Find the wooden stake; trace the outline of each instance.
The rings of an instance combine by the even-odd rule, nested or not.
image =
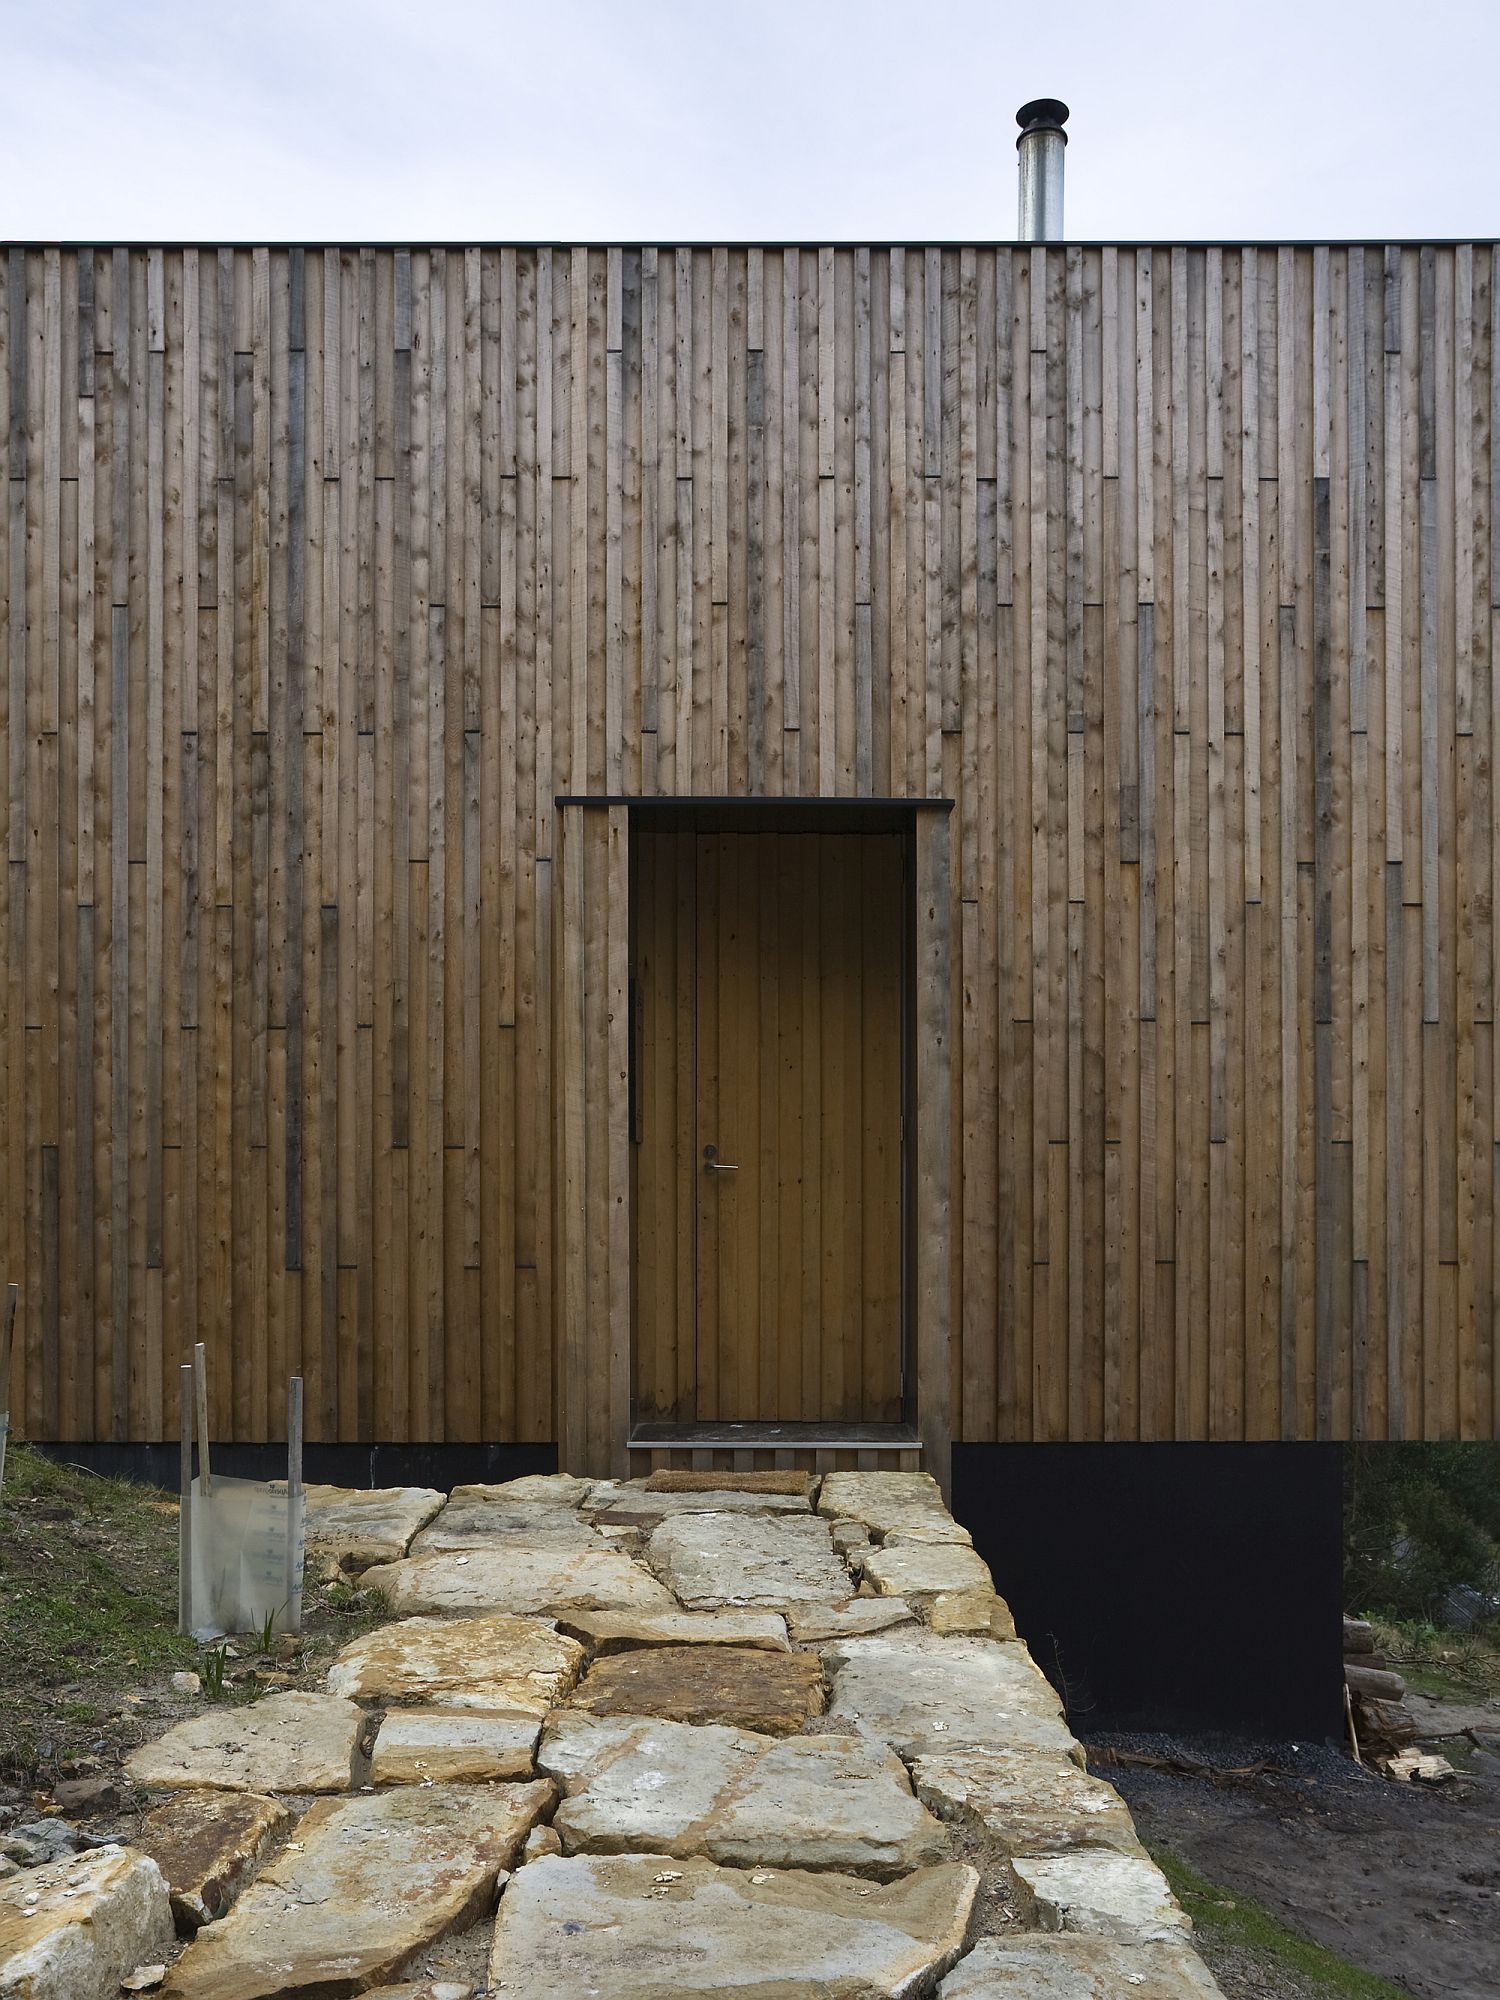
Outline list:
[[[18,1299],[18,1285],[13,1282],[7,1286],[3,1322],[0,1326],[0,1494],[3,1494],[3,1483],[5,1456],[9,1424],[9,1402],[13,1331]]]
[[[180,1402],[179,1620],[179,1632],[184,1635],[190,1634],[192,1538],[191,1518],[192,1504],[192,1446],[194,1415],[194,1367],[184,1363],[179,1370]]]
[[[288,1445],[286,1565],[287,1569],[287,1629],[295,1634],[300,1632],[302,1616],[303,1550],[302,1524],[303,1502],[303,1384],[301,1376],[293,1376],[288,1385],[287,1433]]]
[[[1347,1725],[1354,1759],[1357,1765],[1364,1768],[1354,1718],[1351,1692],[1346,1680],[1343,1691]]]
[[[199,1465],[199,1488],[202,1496],[209,1497],[213,1491],[210,1457],[208,1410],[207,1362],[205,1345],[199,1342],[194,1347],[194,1365]]]

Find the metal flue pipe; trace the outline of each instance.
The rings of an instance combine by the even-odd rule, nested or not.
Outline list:
[[[1063,238],[1064,159],[1067,137],[1064,127],[1069,115],[1069,106],[1057,99],[1031,100],[1015,113],[1021,131],[1017,141],[1019,160],[1018,205],[1018,239],[1023,242],[1054,242]]]

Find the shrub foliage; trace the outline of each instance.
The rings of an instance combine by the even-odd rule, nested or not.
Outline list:
[[[1390,1618],[1440,1621],[1449,1592],[1464,1586],[1491,1600],[1500,1595],[1500,1444],[1409,1442],[1352,1445],[1347,1451],[1345,1473],[1345,1601],[1347,1608],[1371,1611]]]

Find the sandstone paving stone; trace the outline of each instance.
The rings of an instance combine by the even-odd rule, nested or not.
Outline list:
[[[161,1959],[175,1942],[167,1883],[154,1859],[133,1849],[110,1846],[26,1870],[0,1883],[0,2000],[115,2000],[121,1979],[139,1964]]]
[[[686,1607],[696,1609],[743,1606],[779,1608],[798,1602],[837,1603],[852,1594],[849,1573],[833,1548],[827,1523],[809,1515],[772,1516],[707,1513],[683,1515],[665,1520],[650,1533],[646,1560]]]
[[[533,1755],[541,1724],[536,1714],[492,1713],[470,1709],[402,1708],[387,1711],[371,1755],[371,1778],[375,1786],[434,1783],[480,1783],[531,1778],[534,1770]]]
[[[566,1795],[552,1822],[567,1852],[657,1851],[680,1856],[699,1854],[729,1865],[833,1870],[887,1876],[943,1860],[949,1851],[942,1827],[913,1794],[903,1764],[883,1747],[860,1737],[802,1736],[779,1739],[739,1729],[561,1713],[550,1722],[538,1753],[540,1768],[560,1782]]]
[[[132,1752],[125,1762],[132,1779],[142,1785],[176,1789],[216,1788],[254,1792],[335,1793],[351,1789],[355,1756],[368,1732],[368,1717],[355,1703],[332,1694],[292,1691],[270,1695],[252,1706],[215,1708],[192,1715],[166,1732],[163,1737]]]
[[[488,1909],[500,1873],[511,1866],[532,1824],[555,1796],[549,1781],[528,1784],[402,1788],[312,1806],[283,1852],[245,1893],[224,1921],[206,1928],[172,1970],[163,2000],[284,2000],[306,1993],[337,2000],[390,1980],[422,1950]]]
[[[608,1548],[560,1549],[476,1545],[471,1553],[433,1552],[367,1571],[365,1585],[383,1590],[397,1614],[460,1614],[503,1610],[519,1614],[576,1609],[675,1609],[672,1593],[650,1573],[618,1551]]]
[[[758,1756],[751,1778],[717,1811],[708,1844],[710,1856],[724,1864],[836,1870],[887,1877],[946,1860],[950,1846],[938,1821],[914,1796],[902,1761],[882,1746],[857,1736],[803,1736],[783,1738]]]
[[[580,1550],[603,1547],[602,1540],[571,1505],[505,1500],[505,1486],[478,1490],[486,1497],[455,1497],[412,1541],[410,1551],[413,1557],[436,1551],[467,1551],[486,1544],[555,1550]]]
[[[834,1546],[841,1555],[851,1556],[861,1553],[871,1545],[870,1533],[863,1523],[835,1520],[830,1523],[830,1531]]]
[[[936,1481],[925,1472],[834,1472],[824,1476],[818,1498],[818,1512],[828,1518],[859,1522],[880,1539],[896,1533],[904,1533],[930,1540],[967,1544],[972,1538],[949,1514]]]
[[[1114,1788],[1088,1775],[1062,1754],[1046,1756],[970,1747],[918,1756],[912,1763],[912,1780],[918,1797],[942,1818],[965,1822],[982,1829],[1006,1854],[1062,1853],[1075,1846],[1106,1847],[1137,1855],[1142,1853],[1128,1808]]]
[[[584,1506],[598,1482],[566,1473],[528,1475],[496,1484],[464,1484],[453,1488],[450,1498],[464,1500],[481,1493],[503,1491],[510,1503],[535,1501],[550,1505]]]
[[[982,1588],[940,1592],[920,1601],[923,1622],[934,1632],[941,1634],[985,1634],[997,1640],[1007,1641],[1016,1639],[1017,1635],[1012,1615],[1006,1603],[989,1588]]]
[[[473,2000],[474,1988],[469,1983],[444,1980],[424,1980],[380,1987],[369,1991],[363,1996],[363,2000]]]
[[[1107,1848],[1077,1848],[1062,1854],[1011,1856],[1009,1866],[1022,1908],[1040,1930],[1075,1933],[1130,1942],[1177,1937],[1190,1933],[1193,1926],[1172,1895],[1165,1878],[1145,1854],[1121,1854]]]
[[[773,1734],[793,1732],[821,1713],[826,1698],[823,1670],[817,1655],[723,1646],[673,1646],[614,1653],[596,1661],[586,1672],[571,1699],[571,1707],[598,1715],[650,1716],[686,1723],[722,1723]]]
[[[527,1472],[516,1480],[504,1480],[500,1482],[513,1500],[544,1500],[548,1506],[584,1506],[599,1480],[582,1480],[573,1472]],[[477,1490],[476,1486],[455,1486],[451,1496],[457,1500]]]
[[[726,1490],[653,1491],[642,1487],[622,1487],[607,1505],[600,1507],[596,1501],[591,1508],[592,1517],[599,1526],[654,1527],[659,1521],[685,1514],[720,1513],[750,1515],[807,1515],[812,1511],[806,1493]]]
[[[867,2000],[921,1992],[961,1951],[978,1881],[975,1871],[955,1862],[917,1870],[886,1886],[835,1873],[726,1869],[704,1860],[648,1856],[547,1858],[522,1868],[507,1886],[497,1920],[491,1965],[491,1986],[533,2000],[665,2000],[745,1989],[781,2000]]]
[[[793,1604],[788,1607],[786,1621],[791,1640],[800,1645],[817,1645],[847,1637],[874,1634],[888,1629],[916,1623],[916,1612],[900,1598],[854,1597],[840,1605]]]
[[[344,1569],[357,1570],[402,1558],[415,1534],[442,1509],[445,1496],[439,1491],[416,1487],[361,1490],[314,1484],[306,1487],[306,1538],[309,1557],[321,1557]]]
[[[939,2000],[1223,2000],[1218,1987],[1195,1952],[1185,1944],[1162,1942],[1120,1944],[1110,1940],[1058,1935],[982,1939],[953,1969],[939,1987]]]
[[[281,1801],[254,1793],[202,1790],[176,1793],[147,1815],[137,1845],[157,1862],[168,1884],[174,1914],[181,1929],[192,1931],[223,1916],[294,1822],[295,1816]]]
[[[857,1728],[883,1739],[905,1757],[972,1746],[1058,1752],[1082,1764],[1082,1752],[1062,1721],[1059,1700],[1022,1645],[967,1637],[945,1637],[903,1628],[892,1633],[838,1640],[821,1649],[824,1661],[834,1677],[826,1728]]]
[[[559,1628],[599,1655],[646,1646],[675,1645],[729,1645],[779,1651],[788,1650],[787,1621],[782,1615],[768,1612],[728,1611],[698,1613],[679,1611],[640,1612],[586,1611],[563,1612],[558,1619]]]
[[[862,1575],[881,1595],[898,1596],[913,1601],[943,1593],[982,1591],[993,1588],[989,1568],[970,1546],[948,1542],[890,1540],[860,1558]]]
[[[918,1511],[902,1524],[884,1533],[880,1538],[882,1544],[938,1543],[959,1546],[972,1546],[972,1538],[969,1531],[947,1514],[934,1511],[930,1513]]]
[[[465,1618],[413,1618],[399,1621],[357,1638],[344,1647],[327,1674],[328,1685],[335,1693],[371,1701],[418,1703],[436,1707],[496,1710],[539,1716],[565,1698],[575,1684],[584,1660],[583,1647],[538,1618],[498,1614]]]
[[[538,1749],[539,1769],[558,1783],[565,1796],[551,1822],[566,1852],[662,1852],[675,1856],[706,1851],[693,1837],[733,1782],[750,1774],[757,1750],[775,1739],[721,1725],[694,1726],[635,1716],[597,1718],[563,1710],[549,1722]]]

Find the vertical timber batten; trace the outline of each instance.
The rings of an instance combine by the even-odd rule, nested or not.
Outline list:
[[[629,1066],[628,1047],[629,813],[624,805],[563,800],[557,804],[554,882],[554,1073],[556,1200],[554,1265],[559,1459],[566,1469],[588,1476],[624,1476],[630,1413],[630,1329]]]
[[[962,1441],[1494,1436],[1500,1420],[1500,1067],[1493,1044],[1500,845],[1500,299],[1494,243],[1168,246],[0,247],[0,1108],[0,1278],[20,1285],[12,1408],[27,1436],[148,1443],[176,1425],[164,1388],[192,1337],[208,1345],[225,1442],[266,1440],[283,1372],[307,1379],[307,1442],[561,1443],[568,1463],[620,1468],[630,1419],[630,811],[660,797],[902,802],[917,822],[911,1285],[928,1462]]]
[[[923,1442],[925,1468],[937,1478],[946,1496],[950,1490],[951,1429],[953,1204],[951,1182],[953,1150],[952,1019],[951,881],[952,845],[948,810],[940,808],[916,813],[915,920],[915,1285],[916,1423]]]

